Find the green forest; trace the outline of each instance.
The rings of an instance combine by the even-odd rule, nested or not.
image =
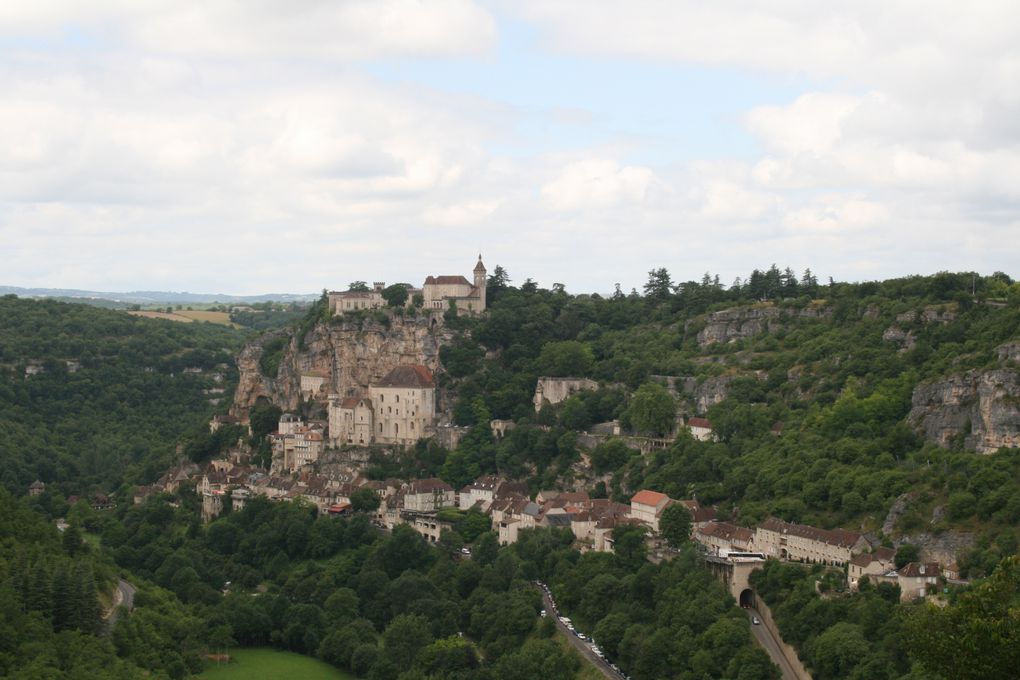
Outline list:
[[[653,269],[643,290],[598,297],[514,282],[500,266],[489,279],[490,310],[481,317],[445,315],[455,339],[441,348],[440,385],[451,400],[454,421],[469,430],[454,451],[426,441],[395,455],[374,451],[369,476],[440,476],[458,488],[485,472],[527,481],[532,492],[583,483],[593,495],[624,501],[642,487],[716,506],[720,517],[750,527],[766,517],[869,532],[888,544],[906,535],[966,532],[974,538],[959,558],[960,573],[976,585],[951,592],[944,611],[899,601],[884,585],[841,593],[841,573],[771,562],[756,577],[756,590],[772,608],[783,634],[817,678],[983,678],[1010,667],[1017,640],[1020,453],[1013,447],[979,455],[968,446],[971,423],[939,446],[908,420],[917,387],[948,376],[1017,369],[997,348],[1020,337],[1020,286],[1004,274],[945,273],[869,283],[826,283],[773,266],[725,286],[708,273],[698,281],[674,282],[666,269]],[[256,501],[205,526],[199,522],[198,499],[189,488],[132,507],[129,489],[157,479],[180,454],[202,462],[223,446],[206,432],[210,416],[225,411],[238,376],[233,358],[251,331],[204,323],[176,324],[88,306],[0,297],[0,517],[0,605],[6,634],[0,650],[0,674],[14,677],[181,678],[202,671],[206,655],[242,646],[270,646],[309,655],[368,679],[579,677],[583,662],[557,641],[534,581],[548,582],[562,608],[634,678],[773,678],[778,672],[751,640],[749,621],[688,545],[660,565],[647,561],[642,538],[621,536],[616,554],[579,554],[568,531],[536,530],[504,549],[472,519],[431,547],[409,528],[382,533],[362,514],[348,519],[318,518],[311,506]],[[677,409],[712,420],[716,441],[698,441],[681,429],[672,445],[645,454],[613,437],[588,450],[578,441],[597,424],[617,420],[627,436],[671,437]],[[539,376],[587,377],[601,385],[535,413],[532,398]],[[753,331],[705,343],[714,312],[736,309],[764,319]],[[120,575],[138,586],[134,610],[107,627],[101,618]],[[699,410],[690,394],[675,394],[667,376],[695,390],[715,385],[719,399]],[[320,303],[293,325],[301,338],[313,324],[334,322]],[[493,417],[515,421],[516,427],[497,440],[488,425]],[[96,510],[85,499],[98,492],[111,494],[117,506]],[[891,506],[906,498],[889,534],[881,529]],[[24,496],[35,479],[48,485],[41,497]],[[262,371],[279,371],[279,354],[268,353]],[[946,637],[970,641],[967,650],[947,648]],[[53,528],[56,517],[67,517],[67,530]],[[983,674],[960,668],[966,658]]]

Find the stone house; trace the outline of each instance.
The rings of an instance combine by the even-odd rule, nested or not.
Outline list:
[[[372,289],[367,291],[345,291],[341,292],[331,291],[327,294],[328,305],[333,314],[339,315],[357,310],[376,309],[384,307],[388,304],[382,295],[382,291],[385,287],[385,282],[375,282]]]
[[[415,480],[410,483],[404,493],[403,500],[403,509],[410,511],[426,512],[456,505],[456,495],[454,490],[448,483],[436,478]]]
[[[698,543],[704,546],[711,555],[725,555],[731,552],[749,552],[753,550],[754,540],[754,532],[750,529],[725,522],[708,522],[696,529],[693,534],[693,539]]]
[[[862,577],[867,576],[872,579],[886,573],[894,567],[895,550],[884,547],[879,547],[874,552],[858,554],[851,559],[848,565],[848,578],[850,587],[856,590]]]
[[[754,541],[755,549],[768,557],[840,566],[849,562],[853,556],[870,549],[870,545],[861,534],[840,529],[826,530],[804,525],[788,523],[774,517],[768,519],[756,528]]]
[[[643,523],[657,533],[659,529],[659,517],[662,511],[670,502],[669,497],[662,493],[649,490],[641,490],[631,498],[630,507],[631,505],[630,517]]]
[[[686,426],[690,430],[693,437],[701,441],[711,441],[715,439],[711,422],[708,419],[700,417],[692,417],[687,420]]]
[[[908,601],[918,598],[923,598],[938,591],[939,579],[941,575],[939,563],[925,563],[911,562],[896,572],[897,576],[897,581],[901,591],[900,601]]]
[[[458,505],[461,510],[466,510],[479,503],[484,510],[495,498],[496,490],[500,484],[501,480],[495,476],[483,476],[462,488],[458,496]]]

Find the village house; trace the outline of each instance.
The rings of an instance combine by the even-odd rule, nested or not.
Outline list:
[[[852,589],[857,589],[861,578],[867,576],[872,579],[891,570],[894,566],[895,550],[884,547],[878,547],[874,552],[858,554],[851,559],[848,565],[848,576],[849,584]]]
[[[692,436],[696,439],[702,441],[712,441],[715,439],[711,422],[708,419],[700,417],[692,417],[687,420],[686,426],[690,431]]]
[[[861,534],[840,529],[826,530],[804,525],[788,523],[774,517],[768,519],[756,528],[754,542],[756,550],[764,553],[767,557],[840,566],[849,562],[853,556],[869,549],[870,545]]]
[[[341,292],[331,291],[327,294],[327,304],[332,313],[338,315],[354,311],[375,309],[385,307],[387,303],[381,292],[385,287],[385,282],[375,282],[372,289],[365,291],[345,291]]]
[[[403,498],[403,506],[405,510],[422,512],[435,510],[456,505],[456,497],[454,489],[448,483],[436,478],[413,480],[406,488]]]
[[[754,532],[750,529],[725,522],[713,522],[706,523],[694,530],[693,539],[706,548],[709,554],[724,556],[731,552],[749,552],[753,550],[754,540]]]
[[[631,498],[630,504],[631,508],[630,517],[641,522],[657,533],[659,529],[659,517],[670,501],[669,497],[662,493],[645,489],[640,491]]]
[[[911,562],[897,571],[897,580],[901,593],[900,597],[901,601],[908,601],[928,596],[937,592],[941,571],[938,563],[927,563]]]

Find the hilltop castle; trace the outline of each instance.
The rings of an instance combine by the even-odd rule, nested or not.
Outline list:
[[[473,283],[461,275],[428,275],[420,289],[408,288],[409,301],[416,295],[422,295],[424,309],[442,311],[448,308],[452,302],[460,312],[471,314],[481,314],[486,308],[486,294],[487,272],[480,255],[473,271]],[[385,282],[374,282],[371,291],[348,291],[340,292],[332,291],[328,293],[328,303],[331,311],[335,314],[343,314],[349,311],[382,308],[387,304],[381,293],[386,286]]]

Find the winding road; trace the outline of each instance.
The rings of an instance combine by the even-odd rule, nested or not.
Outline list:
[[[133,608],[133,602],[136,591],[135,587],[125,580],[121,578],[118,582],[111,608],[103,617],[106,622],[107,631],[111,631],[115,625],[121,609],[124,606],[129,613]]]

